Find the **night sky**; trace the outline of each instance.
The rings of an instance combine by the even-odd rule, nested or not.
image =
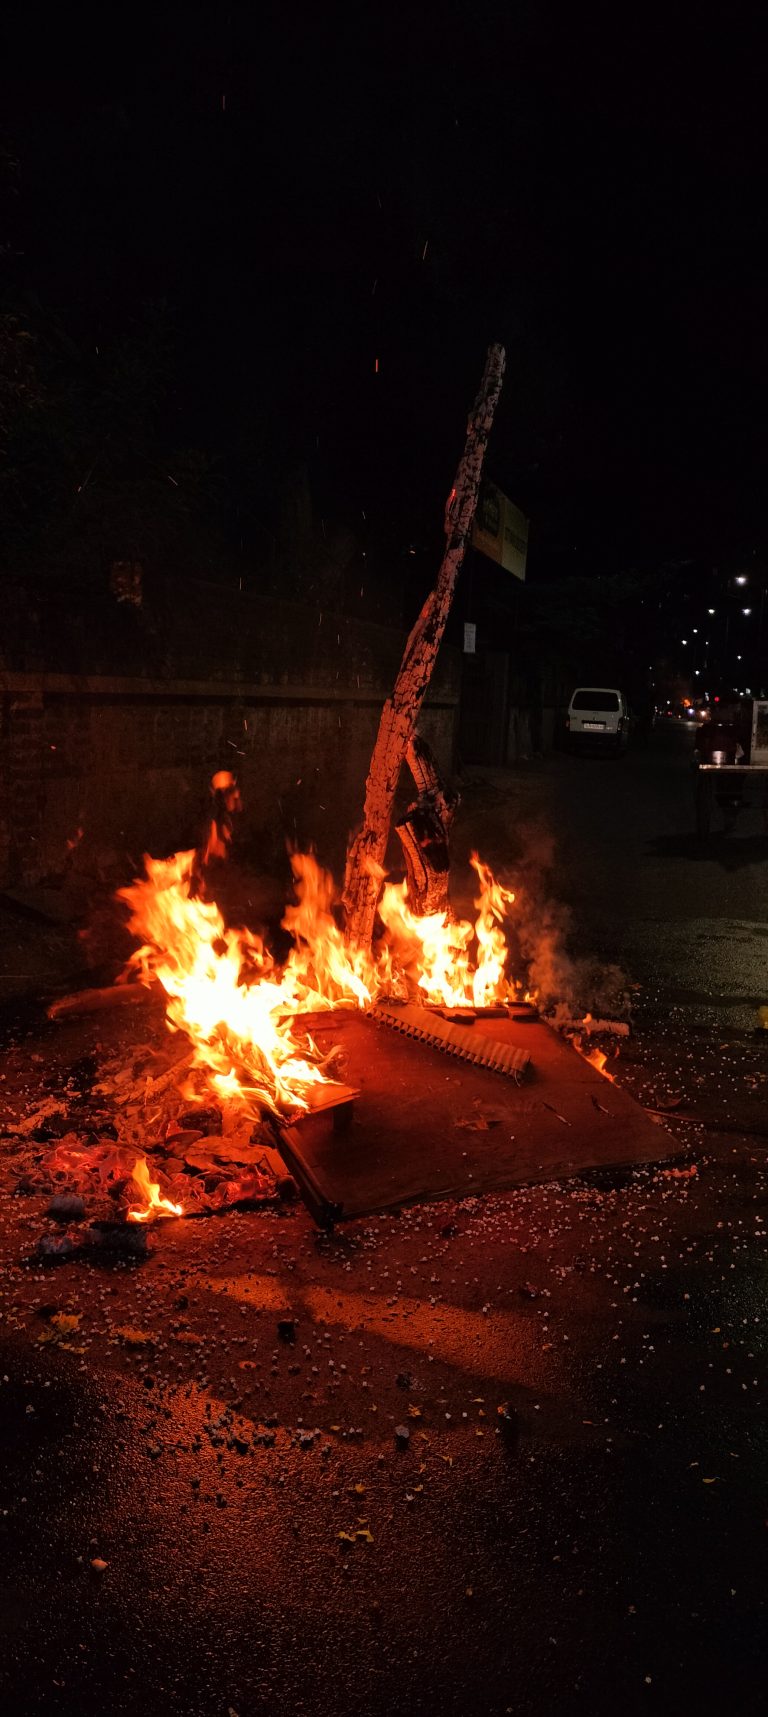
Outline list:
[[[488,341],[505,341],[509,368],[489,469],[533,519],[531,568],[549,576],[694,558],[729,559],[765,548],[768,364],[765,40],[736,6],[723,13],[715,35],[703,14],[655,20],[649,9],[453,4],[410,11],[222,5],[44,8],[34,5],[5,9],[2,144],[14,170],[5,203],[6,293],[45,304],[85,343],[109,340],[149,300],[167,303],[177,334],[170,431],[179,444],[221,447],[248,430],[268,444],[272,461],[305,465],[318,509],[332,517],[366,520],[401,543],[439,520]]]

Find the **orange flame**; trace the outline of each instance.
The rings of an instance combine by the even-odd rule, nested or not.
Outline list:
[[[146,1158],[108,1139],[86,1147],[71,1143],[65,1138],[47,1155],[44,1171],[56,1189],[80,1190],[87,1197],[92,1192],[104,1198],[118,1198],[123,1209],[127,1188],[132,1184],[133,1192],[129,1196],[141,1195],[142,1204],[125,1212],[128,1221],[143,1222],[157,1215],[183,1215],[183,1207],[162,1196],[159,1184],[152,1181]]]
[[[174,1203],[162,1196],[158,1182],[152,1182],[145,1157],[137,1157],[132,1173],[132,1179],[146,1201],[141,1208],[130,1208],[127,1213],[127,1220],[135,1222],[143,1222],[160,1215],[180,1216],[184,1214],[182,1205]]]
[[[482,1007],[511,999],[515,987],[506,980],[507,947],[501,926],[508,906],[514,902],[514,893],[497,883],[489,867],[474,852],[470,859],[480,884],[479,896],[474,902],[478,915],[475,923],[451,918],[448,912],[419,916],[408,905],[406,883],[386,885],[378,911],[392,937],[396,960],[421,992],[424,1002],[452,1007]],[[476,955],[471,957],[473,939],[476,943]]]
[[[597,1048],[594,1048],[587,1053],[582,1051],[585,1060],[589,1063],[610,1082],[615,1082],[614,1075],[607,1070],[607,1056],[605,1052]]]
[[[341,1006],[368,1008],[381,993],[402,993],[415,982],[424,1001],[464,1007],[509,999],[514,989],[505,976],[507,950],[501,925],[514,894],[496,882],[489,868],[474,854],[471,860],[479,880],[476,923],[451,919],[448,913],[421,918],[409,908],[405,884],[386,886],[380,908],[390,945],[373,954],[348,944],[333,915],[334,882],[311,855],[296,853],[291,858],[297,901],[286,908],[283,923],[295,943],[283,968],[279,970],[260,937],[246,930],[227,928],[217,904],[191,894],[195,855],[185,851],[165,860],[146,858],[146,875],[119,892],[130,908],[129,927],[142,943],[129,963],[145,983],[156,977],[166,992],[168,1027],[185,1032],[193,1045],[193,1064],[203,1069],[216,1096],[235,1101],[255,1118],[262,1107],[276,1111],[307,1108],[309,1087],[327,1081],[311,1036],[298,1030],[296,1015]]]
[[[146,859],[146,876],[120,892],[131,908],[129,927],[144,940],[131,962],[145,981],[157,976],[168,997],[167,1019],[170,1027],[184,1031],[193,1043],[195,1064],[205,1067],[219,1097],[241,1097],[253,1113],[256,1106],[306,1108],[306,1088],[323,1079],[312,1044],[298,1044],[290,1018],[297,1012],[318,1010],[345,1003],[366,1007],[373,997],[364,970],[373,984],[376,970],[370,958],[347,948],[330,912],[332,882],[307,855],[295,855],[292,861],[299,902],[287,910],[284,923],[293,933],[296,943],[281,974],[259,937],[247,931],[227,929],[216,903],[190,897],[194,853],[185,851],[167,860]]]

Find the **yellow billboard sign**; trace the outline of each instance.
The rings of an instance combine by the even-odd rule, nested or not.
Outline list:
[[[471,539],[472,546],[524,582],[528,544],[529,520],[491,481],[484,481],[481,488]]]

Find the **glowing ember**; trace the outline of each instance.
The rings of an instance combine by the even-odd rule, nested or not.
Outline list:
[[[109,1140],[85,1147],[74,1140],[74,1135],[69,1135],[55,1146],[47,1156],[44,1173],[55,1188],[78,1190],[86,1197],[93,1195],[105,1201],[112,1201],[125,1211],[126,1198],[135,1201],[135,1207],[129,1207],[126,1212],[127,1220],[141,1223],[158,1215],[179,1216],[184,1214],[183,1207],[162,1195],[159,1183],[152,1180],[145,1156]]]

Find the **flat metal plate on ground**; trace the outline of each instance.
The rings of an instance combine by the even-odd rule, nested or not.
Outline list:
[[[323,1114],[304,1117],[291,1130],[291,1142],[325,1200],[349,1217],[368,1214],[404,1203],[450,1195],[461,1197],[608,1168],[653,1162],[682,1153],[682,1147],[618,1086],[605,1078],[541,1021],[476,1020],[471,1030],[521,1045],[531,1055],[532,1069],[521,1084],[491,1070],[457,1060],[361,1015],[344,1020],[344,1077],[361,1092],[343,1129]],[[319,1046],[327,1049],[335,1041],[332,1015],[314,1031]]]

